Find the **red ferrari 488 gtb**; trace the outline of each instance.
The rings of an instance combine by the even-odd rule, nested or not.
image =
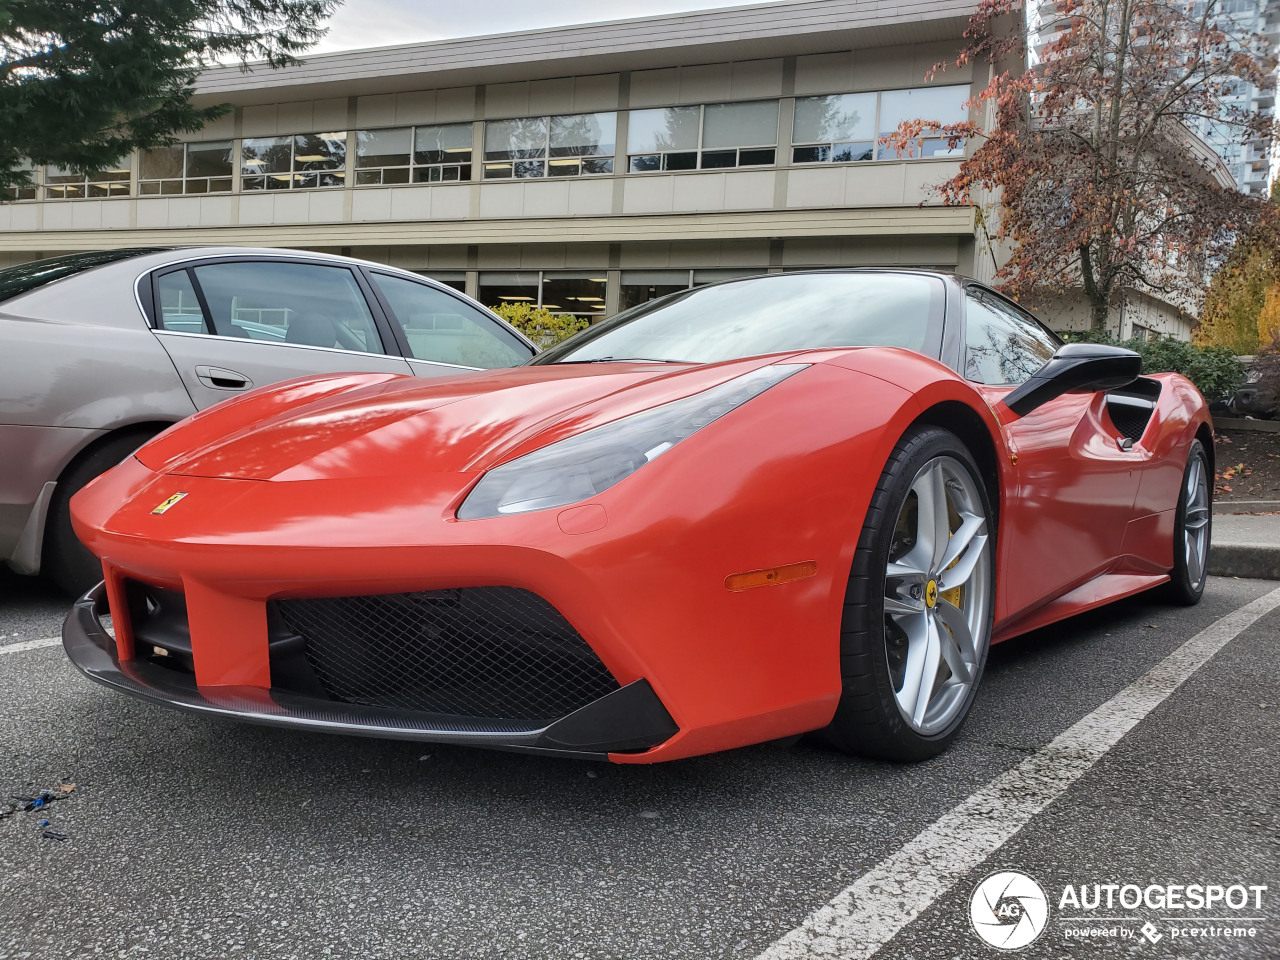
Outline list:
[[[853,270],[764,276],[682,291],[593,326],[521,367],[427,380],[382,373],[318,376],[268,387],[218,405],[173,427],[74,497],[75,530],[103,563],[105,582],[78,602],[63,631],[68,655],[89,677],[122,691],[181,708],[283,726],[636,762],[671,760],[816,730],[844,750],[905,761],[932,756],[955,737],[977,693],[990,644],[1156,586],[1176,602],[1195,603],[1204,589],[1211,517],[1212,433],[1203,397],[1179,375],[1141,376],[1138,355],[1114,347],[1062,343],[1032,316],[990,289],[954,276],[923,271]]]

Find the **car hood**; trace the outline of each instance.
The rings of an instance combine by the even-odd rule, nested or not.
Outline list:
[[[703,366],[627,362],[531,366],[426,380],[401,376],[352,374],[298,380],[266,388],[206,410],[168,430],[139,451],[137,457],[152,470],[185,476],[250,480],[309,480],[478,471],[581,430],[704,390],[778,358],[774,357]]]

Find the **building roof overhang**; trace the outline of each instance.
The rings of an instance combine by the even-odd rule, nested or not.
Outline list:
[[[595,23],[306,56],[302,64],[274,71],[259,63],[246,73],[237,65],[205,70],[196,86],[197,103],[231,102],[249,104],[378,94],[659,68],[691,64],[749,60],[961,39],[975,0],[786,0],[780,2],[671,15]]]

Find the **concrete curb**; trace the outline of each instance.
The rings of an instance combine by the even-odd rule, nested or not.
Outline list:
[[[1210,575],[1255,579],[1280,580],[1280,545],[1240,543],[1212,543],[1208,563]]]
[[[1280,513],[1280,500],[1269,500],[1267,501],[1215,501],[1213,505],[1213,514],[1218,515],[1253,515],[1267,513]]]
[[[1262,420],[1239,418],[1227,418],[1213,417],[1213,423],[1215,431],[1237,431],[1280,432],[1280,421],[1274,420]]]

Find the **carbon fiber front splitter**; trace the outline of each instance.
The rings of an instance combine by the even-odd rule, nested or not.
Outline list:
[[[298,695],[287,691],[247,686],[197,687],[192,675],[141,660],[117,660],[114,641],[100,619],[106,610],[106,589],[101,583],[78,600],[63,624],[62,639],[67,656],[89,679],[137,698],[196,713],[218,715],[258,724],[356,736],[469,745],[486,748],[602,760],[610,753],[643,750],[668,740],[679,729],[646,679],[637,680],[549,724],[536,726],[526,723],[453,717],[385,709]]]

